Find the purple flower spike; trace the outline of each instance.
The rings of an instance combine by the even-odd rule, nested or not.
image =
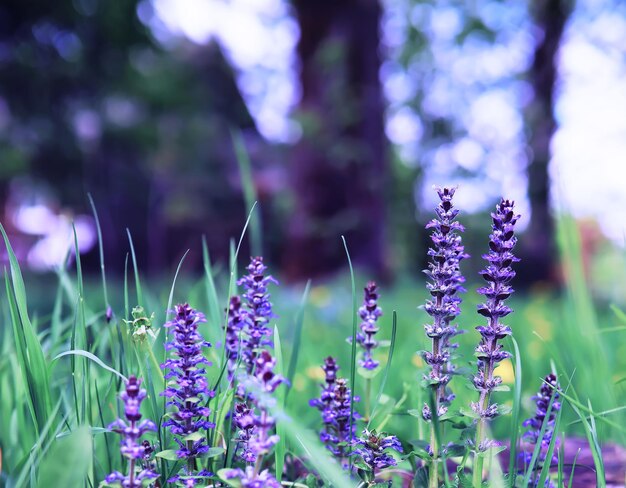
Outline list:
[[[281,484],[266,470],[261,471],[257,473],[252,466],[248,466],[244,469],[233,469],[227,470],[224,477],[228,480],[231,479],[239,479],[243,488],[280,488]]]
[[[241,349],[242,359],[246,366],[246,371],[248,375],[252,374],[255,357],[262,346],[274,347],[271,340],[272,330],[269,326],[270,319],[275,316],[272,311],[272,306],[268,289],[270,283],[279,284],[273,277],[264,275],[267,268],[263,263],[263,257],[253,257],[247,269],[249,274],[242,277],[236,284],[245,288],[243,296],[246,305],[245,316],[245,336]]]
[[[262,350],[254,360],[253,368],[254,376],[245,378],[246,388],[249,392],[249,402],[251,406],[242,402],[236,404],[233,414],[233,421],[238,430],[239,447],[241,451],[238,455],[246,462],[255,466],[248,466],[245,471],[240,469],[230,470],[227,479],[239,478],[243,486],[250,487],[281,486],[267,471],[260,471],[263,459],[278,442],[279,436],[272,433],[275,423],[275,419],[271,417],[269,411],[273,402],[271,395],[279,385],[286,382],[285,378],[273,372],[277,362],[267,350]]]
[[[464,231],[463,225],[455,221],[459,211],[454,208],[452,201],[456,188],[435,188],[441,201],[436,210],[437,218],[429,222],[425,228],[433,230],[431,237],[433,245],[428,251],[430,258],[428,269],[424,271],[430,280],[427,284],[427,288],[432,298],[427,301],[424,308],[434,321],[424,326],[426,334],[432,341],[432,350],[421,353],[423,358],[430,368],[430,373],[424,377],[435,391],[435,403],[439,417],[443,415],[454,397],[449,391],[447,387],[456,368],[451,361],[451,350],[459,345],[450,343],[450,339],[461,333],[456,326],[450,324],[460,313],[461,298],[457,294],[465,291],[462,285],[465,280],[460,271],[460,261],[468,257],[464,250],[459,233]],[[423,416],[425,420],[430,420],[432,416],[429,405],[424,405]]]
[[[490,264],[479,273],[488,282],[486,286],[479,288],[478,292],[486,297],[486,302],[478,306],[478,313],[487,318],[488,322],[486,326],[480,326],[475,329],[481,334],[481,341],[476,349],[479,370],[473,381],[476,388],[481,394],[480,405],[475,405],[474,409],[479,415],[484,416],[489,413],[488,396],[501,382],[501,378],[493,376],[493,370],[497,363],[511,356],[497,341],[511,334],[511,329],[500,322],[501,318],[506,316],[512,311],[504,302],[514,291],[509,283],[516,274],[511,267],[512,263],[520,260],[513,255],[512,250],[518,240],[514,235],[514,226],[520,216],[515,214],[513,208],[513,202],[503,199],[492,214],[493,224],[489,244],[490,252],[482,257]],[[483,405],[485,399],[487,397],[487,403]]]
[[[547,451],[550,443],[554,434],[555,422],[556,416],[561,407],[559,399],[559,386],[556,375],[550,374],[546,376],[538,394],[533,398],[536,402],[536,410],[534,416],[524,421],[522,425],[528,429],[523,436],[523,439],[533,446],[540,442],[541,448],[536,464],[536,473],[540,473],[543,466],[546,461]],[[523,461],[525,467],[531,462],[533,449],[520,453],[520,457]],[[546,428],[542,438],[540,438],[541,428],[546,421]],[[558,457],[554,454],[550,462],[554,464],[558,462]],[[555,441],[555,452],[558,452],[558,437]],[[548,479],[545,486],[554,486]],[[532,486],[537,486],[538,479],[535,479]],[[552,402],[549,415],[548,410],[551,400]]]
[[[226,329],[226,350],[228,363],[227,367],[229,384],[233,381],[235,372],[239,358],[241,346],[241,334],[245,324],[245,313],[242,307],[241,297],[237,296],[233,296],[230,300],[228,311],[228,319]]]
[[[345,443],[355,441],[356,422],[360,417],[357,411],[353,412],[352,435],[350,435],[350,401],[351,391],[347,386],[347,381],[341,378],[337,378],[338,366],[335,359],[329,356],[324,361],[322,368],[325,373],[325,384],[321,385],[322,389],[320,397],[309,401],[309,405],[320,410],[324,426],[320,434],[320,439],[328,449],[336,456],[340,458],[346,457]],[[358,402],[360,397],[355,397],[353,401]]]
[[[119,419],[109,425],[109,429],[123,436],[120,450],[122,455],[129,460],[128,475],[124,475],[119,472],[114,472],[108,475],[105,480],[107,484],[117,484],[126,488],[139,488],[143,486],[143,480],[151,481],[159,477],[153,470],[149,460],[152,450],[148,451],[145,444],[150,445],[147,441],[140,443],[140,439],[145,432],[157,430],[155,424],[148,420],[141,421],[140,405],[146,395],[146,391],[140,388],[141,381],[131,375],[126,384],[126,389],[119,395],[124,403],[124,413],[126,420]]]
[[[364,289],[364,299],[363,304],[359,309],[359,315],[361,319],[360,330],[357,334],[357,342],[363,349],[363,355],[358,364],[369,371],[378,368],[379,362],[373,359],[372,352],[377,346],[378,342],[374,339],[374,335],[379,331],[377,324],[378,317],[382,316],[382,311],[378,304],[378,300],[379,296],[376,283],[370,280]]]
[[[324,443],[326,447],[333,455],[341,460],[343,465],[348,455],[348,445],[353,443],[356,437],[355,433],[356,429],[357,420],[361,418],[359,414],[355,411],[352,412],[352,422],[350,421],[351,417],[350,399],[352,394],[351,390],[348,386],[347,380],[339,378],[335,380],[332,391],[323,391],[322,396],[326,405],[321,411],[324,427],[320,435],[320,440]],[[354,396],[354,402],[358,402],[360,397]],[[352,424],[352,430],[349,428]]]
[[[481,335],[481,340],[476,349],[476,355],[478,359],[478,372],[473,379],[473,384],[480,394],[479,401],[472,404],[472,408],[479,418],[476,443],[479,450],[485,445],[484,430],[486,422],[499,415],[497,404],[490,404],[491,393],[503,382],[500,377],[494,376],[493,372],[498,363],[511,356],[498,341],[511,334],[511,329],[499,321],[513,311],[504,302],[514,291],[509,283],[515,275],[511,265],[520,260],[511,253],[518,239],[514,236],[514,227],[520,216],[515,214],[513,202],[503,199],[496,207],[496,211],[491,214],[493,222],[489,245],[489,253],[482,257],[488,262],[487,267],[479,273],[487,281],[487,285],[479,288],[478,292],[486,297],[486,301],[478,306],[478,313],[487,318],[487,325],[475,328]]]
[[[166,344],[166,350],[173,351],[173,357],[165,361],[160,367],[169,371],[164,375],[168,385],[161,395],[168,398],[167,405],[175,408],[163,425],[169,428],[179,447],[177,454],[179,458],[187,460],[184,477],[193,477],[197,457],[208,451],[209,447],[206,443],[206,435],[199,436],[194,440],[185,440],[186,437],[214,428],[214,424],[207,420],[211,410],[207,407],[208,400],[214,396],[214,392],[210,391],[207,383],[205,366],[212,364],[202,355],[202,347],[211,347],[211,343],[205,342],[198,330],[198,325],[206,320],[203,314],[193,309],[187,304],[178,304],[174,309],[175,317],[164,326],[173,330],[174,339]]]
[[[353,454],[359,456],[363,462],[369,469],[371,473],[375,475],[376,471],[397,465],[397,461],[385,451],[389,449],[394,450],[399,453],[403,452],[402,446],[396,436],[390,435],[389,436],[384,433],[379,434],[374,431],[369,431],[366,429],[356,443],[361,447],[354,450]]]

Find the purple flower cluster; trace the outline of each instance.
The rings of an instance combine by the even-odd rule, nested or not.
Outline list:
[[[274,346],[271,340],[272,330],[269,326],[270,319],[275,316],[272,311],[272,306],[268,289],[270,283],[278,283],[273,277],[264,275],[267,268],[263,263],[263,257],[253,257],[247,269],[249,273],[238,280],[237,284],[244,287],[244,296],[246,307],[244,316],[245,324],[245,335],[241,348],[242,360],[246,366],[246,372],[249,376],[253,371],[255,358],[262,346]]]
[[[332,402],[334,393],[334,388],[339,368],[336,361],[333,357],[329,356],[324,360],[322,367],[325,374],[325,383],[321,385],[322,387],[322,392],[319,398],[312,399],[309,401],[309,405],[316,408],[322,412],[329,408]]]
[[[210,366],[210,362],[202,355],[202,347],[211,347],[210,343],[206,342],[198,331],[198,325],[206,320],[203,314],[193,309],[187,303],[174,306],[175,317],[164,326],[173,330],[174,339],[166,344],[166,350],[173,351],[173,357],[165,361],[160,367],[169,371],[164,375],[169,384],[161,395],[169,398],[167,405],[175,408],[163,425],[169,428],[179,447],[177,454],[180,459],[187,459],[186,476],[192,477],[195,470],[195,459],[208,451],[209,447],[206,442],[206,435],[197,435],[214,427],[213,423],[207,420],[211,410],[206,406],[207,402],[214,394],[208,387],[204,366]],[[200,471],[197,476],[207,476],[208,472]],[[188,437],[196,434],[190,441]]]
[[[494,376],[493,372],[498,363],[511,356],[498,341],[511,334],[511,329],[499,321],[513,311],[504,302],[514,291],[509,283],[515,275],[511,265],[520,260],[511,253],[518,239],[514,236],[514,227],[520,216],[515,214],[513,202],[503,199],[496,207],[496,211],[491,214],[493,222],[489,245],[489,253],[482,257],[488,262],[487,267],[479,273],[487,281],[487,285],[479,288],[478,292],[486,297],[486,301],[478,306],[478,313],[488,319],[487,325],[475,328],[481,335],[481,340],[476,349],[476,355],[478,359],[478,372],[473,379],[473,384],[480,394],[479,401],[472,404],[472,408],[479,417],[481,423],[498,415],[497,403],[490,404],[490,394],[503,382],[500,377]],[[482,438],[484,431],[480,428],[477,435],[479,451],[487,448],[489,443]]]
[[[149,420],[141,420],[140,406],[146,395],[146,391],[140,387],[141,381],[131,375],[126,384],[125,391],[121,392],[120,397],[124,403],[124,415],[127,421],[119,419],[109,425],[109,429],[123,436],[120,450],[122,455],[129,459],[128,473],[126,476],[117,471],[108,475],[105,480],[107,484],[117,484],[125,488],[141,488],[145,481],[151,481],[159,477],[151,468],[149,457],[152,451],[150,443],[146,441],[140,444],[139,440],[145,432],[157,430],[155,424]],[[142,462],[142,467],[138,461]]]
[[[320,439],[329,450],[336,456],[344,459],[347,455],[346,446],[355,440],[356,422],[360,417],[357,412],[353,412],[352,423],[352,435],[350,435],[350,401],[351,391],[347,386],[347,381],[341,378],[337,378],[338,366],[335,359],[329,356],[324,361],[322,368],[325,373],[325,384],[322,384],[321,397],[309,400],[309,405],[320,410],[324,426],[320,434]],[[355,402],[359,402],[359,397],[354,397]]]
[[[242,308],[241,298],[238,296],[232,296],[230,300],[228,311],[228,317],[226,329],[226,342],[227,370],[229,384],[233,381],[239,358],[241,343],[240,337],[245,325],[245,314]]]
[[[264,470],[257,473],[252,466],[248,466],[244,469],[231,469],[226,471],[225,478],[226,480],[237,479],[240,481],[242,488],[280,488],[281,485],[268,470]]]
[[[355,441],[355,437],[357,420],[361,418],[357,411],[353,411],[351,420],[351,407],[350,405],[352,392],[348,385],[347,380],[342,378],[338,378],[335,383],[327,407],[322,410],[322,419],[324,424],[324,428],[320,435],[320,439],[325,445],[337,458],[344,459],[348,456],[349,450],[349,446]],[[360,398],[355,396],[352,401],[358,402]]]
[[[253,365],[253,376],[247,378],[246,389],[255,408],[251,408],[245,403],[237,403],[234,410],[233,419],[235,425],[239,430],[238,437],[243,453],[239,456],[248,463],[254,463],[254,468],[248,467],[244,470],[240,469],[231,470],[228,475],[229,479],[239,478],[243,486],[255,487],[259,486],[280,486],[276,480],[267,472],[260,469],[264,456],[269,453],[280,438],[271,432],[275,425],[275,419],[270,416],[269,409],[272,403],[272,395],[279,385],[286,382],[285,378],[274,373],[276,361],[267,350],[263,350],[255,357]]]
[[[458,346],[450,343],[450,339],[462,332],[450,322],[459,315],[461,299],[457,293],[465,291],[462,286],[465,280],[460,271],[460,261],[468,257],[464,250],[459,233],[464,231],[463,225],[455,221],[459,211],[454,208],[452,201],[456,188],[435,188],[441,201],[436,210],[437,217],[427,224],[426,229],[434,229],[431,235],[433,246],[428,251],[430,261],[425,272],[429,279],[427,288],[432,298],[427,301],[424,308],[433,319],[433,323],[424,326],[426,334],[432,341],[432,351],[423,351],[422,356],[431,369],[425,378],[435,391],[435,403],[439,417],[443,415],[454,397],[446,388],[456,367],[451,362],[451,350]],[[429,405],[423,407],[423,416],[425,420],[430,420],[432,416]]]
[[[369,371],[378,368],[379,362],[373,359],[372,352],[377,346],[377,342],[373,337],[379,330],[377,323],[378,318],[382,315],[382,311],[378,304],[378,300],[379,296],[376,283],[370,280],[364,289],[364,299],[363,304],[359,309],[359,315],[361,319],[360,330],[357,334],[357,342],[363,349],[363,355],[358,364]]]
[[[359,457],[372,473],[393,466],[397,466],[397,461],[386,451],[389,449],[397,451],[399,453],[403,452],[402,446],[396,436],[390,435],[383,433],[379,434],[375,431],[364,430],[362,435],[356,442],[360,447],[354,450],[353,454]]]
[[[546,452],[554,434],[556,413],[561,409],[558,392],[559,386],[556,375],[551,373],[545,377],[544,381],[537,395],[533,398],[536,402],[536,408],[535,415],[523,422],[523,426],[528,428],[522,438],[532,445],[541,444],[541,450],[537,465],[542,466],[546,459]],[[532,458],[532,452],[523,452],[521,456],[526,466]],[[546,421],[546,428],[542,438],[540,439],[541,428]],[[557,462],[556,455],[550,462]],[[548,416],[548,410],[551,401],[550,412]],[[558,439],[554,442],[558,443]]]

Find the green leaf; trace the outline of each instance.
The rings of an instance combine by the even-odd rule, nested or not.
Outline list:
[[[367,380],[370,380],[374,378],[381,372],[381,368],[377,368],[373,370],[369,370],[362,367],[358,367],[357,370],[358,375]]]
[[[189,435],[183,437],[183,440],[187,442],[196,442],[201,440],[205,437],[203,433],[199,432],[194,432],[190,434],[187,434]]]
[[[212,447],[201,457],[212,458],[217,457],[221,455],[225,452],[225,449],[221,447]]]
[[[408,414],[416,418],[421,419],[422,419],[422,411],[418,409],[411,409],[407,411]]]
[[[44,458],[40,467],[39,478],[37,486],[41,488],[60,487],[74,487],[83,486],[91,463],[92,451],[92,438],[88,426],[82,426],[66,437],[54,441],[48,453]]]
[[[179,459],[178,454],[177,456],[176,450],[164,450],[157,453],[156,453],[155,457],[164,459],[170,461],[178,461]]]
[[[243,486],[241,480],[237,478],[229,478],[229,475],[236,472],[237,470],[229,468],[220,469],[217,473],[218,477],[228,485],[228,486],[236,488],[240,488]]]

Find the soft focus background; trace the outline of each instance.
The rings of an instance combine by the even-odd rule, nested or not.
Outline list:
[[[626,5],[618,0],[479,0],[473,1],[375,0],[58,0],[5,0],[0,7],[0,217],[24,266],[38,272],[60,266],[72,244],[71,229],[74,222],[87,271],[98,271],[95,227],[87,195],[91,193],[100,217],[109,273],[121,275],[128,248],[127,227],[132,235],[144,273],[169,273],[188,248],[187,270],[201,269],[200,238],[205,235],[213,258],[227,260],[230,239],[239,237],[252,201],[259,201],[253,220],[253,250],[245,241],[242,255],[261,252],[286,282],[331,276],[346,263],[340,236],[345,235],[356,263],[371,276],[388,279],[407,271],[414,276],[422,269],[427,236],[422,230],[437,199],[431,185],[459,185],[457,204],[465,213],[469,252],[481,255],[489,222],[484,217],[501,195],[515,200],[524,216],[518,286],[559,282],[561,274],[556,259],[554,214],[569,213],[577,217],[586,268],[601,266],[599,286],[615,294],[611,279],[624,271],[621,254],[626,226]]]

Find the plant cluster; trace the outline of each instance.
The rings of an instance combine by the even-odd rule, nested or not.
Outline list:
[[[418,353],[425,367],[420,380],[404,389],[416,391],[419,399],[414,405],[408,392],[398,402],[383,395],[392,362],[397,321],[393,312],[392,341],[382,341],[383,318],[379,286],[371,280],[364,287],[361,307],[354,306],[354,331],[348,341],[354,350],[348,377],[340,374],[341,357],[326,356],[321,367],[323,377],[318,396],[308,402],[318,413],[317,437],[297,428],[286,408],[298,354],[291,354],[294,368],[285,366],[269,288],[279,283],[268,273],[262,257],[252,257],[243,277],[231,284],[226,309],[201,312],[185,302],[174,306],[162,328],[144,306],[135,307],[115,333],[119,336],[119,371],[136,370],[143,378],[124,375],[98,360],[102,366],[124,378],[117,408],[118,419],[103,430],[122,435],[118,460],[108,460],[110,474],[99,479],[87,473],[89,484],[128,487],[200,486],[267,487],[372,487],[377,486],[482,487],[504,446],[491,437],[491,422],[508,411],[494,397],[506,389],[497,366],[510,358],[511,328],[503,322],[512,311],[506,300],[513,294],[515,229],[519,217],[511,201],[503,199],[494,210],[482,278],[486,283],[477,290],[484,299],[476,310],[483,323],[477,326],[477,344],[471,373],[462,369],[455,337],[464,332],[456,322],[460,314],[465,280],[460,266],[468,257],[461,236],[464,230],[453,202],[455,188],[437,188],[436,217],[425,226],[432,232],[426,285],[429,297],[422,308],[430,318],[424,327],[429,349]],[[536,413],[521,425],[526,429],[519,446],[514,437],[508,472],[503,477],[509,486],[553,486],[550,469],[558,463],[558,429],[563,393],[555,373],[548,374],[536,398]],[[88,422],[80,407],[76,378],[88,378],[87,361],[96,357],[80,348],[89,346],[89,336],[72,336],[73,380],[77,424]],[[408,415],[425,430],[421,439],[410,441],[410,433],[392,433],[393,415]],[[463,375],[475,398],[468,406],[458,406],[454,391]],[[114,315],[107,303],[106,322],[114,323]],[[378,395],[372,393],[375,378],[380,377]],[[17,302],[11,311],[20,314]]]

